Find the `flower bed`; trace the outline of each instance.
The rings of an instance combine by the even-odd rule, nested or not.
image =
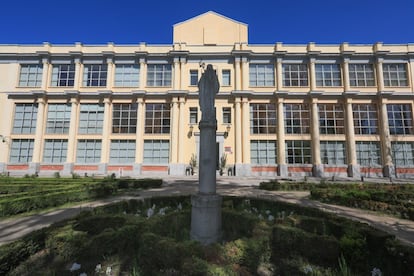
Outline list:
[[[352,275],[370,275],[374,271],[380,271],[385,275],[411,275],[414,271],[414,249],[403,245],[396,241],[392,235],[373,229],[367,225],[355,222],[316,210],[289,204],[256,199],[229,197],[223,198],[223,242],[204,247],[194,241],[189,240],[191,209],[189,196],[153,198],[144,201],[130,200],[86,211],[74,218],[57,224],[0,248],[0,274],[19,275],[69,275],[78,275],[82,273],[89,275],[105,275],[108,271],[114,275],[248,275],[256,274],[279,275],[342,275],[345,270],[351,270]]]

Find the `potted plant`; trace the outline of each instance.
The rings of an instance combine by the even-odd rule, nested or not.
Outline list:
[[[224,173],[225,167],[226,169],[227,159],[227,154],[224,153],[224,155],[223,153],[220,159],[219,171],[220,175],[223,175]]]
[[[190,170],[191,175],[194,175],[196,173],[197,163],[197,156],[196,154],[192,154],[189,162],[190,169],[191,171]]]

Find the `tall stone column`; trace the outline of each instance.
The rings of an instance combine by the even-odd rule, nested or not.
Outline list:
[[[48,85],[49,80],[49,76],[50,68],[49,58],[46,57],[42,59],[43,66],[42,75],[42,81],[41,88],[42,90],[46,90],[49,84]]]
[[[71,107],[70,128],[69,126],[67,157],[66,163],[64,165],[64,169],[63,174],[66,175],[70,175],[73,171],[73,166],[75,162],[76,144],[77,129],[78,123],[78,114],[79,110],[78,109],[79,103],[77,98],[74,97],[70,99]]]
[[[135,158],[134,173],[138,175],[141,174],[141,166],[143,162],[143,158],[144,138],[143,140],[144,134],[144,130],[145,110],[145,106],[144,99],[142,98],[138,98],[137,101],[138,105],[137,114],[136,138],[136,149]]]
[[[409,56],[409,63],[406,65],[408,66],[407,71],[408,84],[411,88],[411,91],[414,91],[414,53],[411,53]]]
[[[235,57],[235,89],[236,91],[240,91],[241,89],[242,76],[241,75],[241,58],[239,57]]]
[[[186,70],[186,65],[187,61],[185,57],[180,57],[180,63],[181,67],[180,72],[180,88],[179,86],[178,90],[185,90],[186,86],[188,86],[188,84],[184,81],[186,80],[185,76]]]
[[[184,123],[182,122],[184,118],[179,115],[182,113],[179,108],[179,98],[175,96],[172,100],[172,123],[170,140],[171,142],[171,162],[169,168],[169,175],[185,175],[185,168],[182,164],[178,164],[179,156],[179,151],[180,137],[184,137],[180,135],[180,124]],[[180,123],[180,119],[182,120]]]
[[[111,113],[111,99],[107,97],[107,98],[104,99],[104,117],[102,133],[101,154],[100,168],[99,169],[101,174],[105,174],[107,170],[107,165],[109,161],[110,141],[109,137],[111,132],[111,125],[112,127],[111,118],[112,118]]]
[[[350,177],[359,178],[360,176],[360,168],[357,162],[356,149],[355,141],[354,126],[353,118],[352,99],[348,98],[346,101],[346,138],[348,160],[348,176]]]
[[[242,175],[242,124],[241,103],[241,98],[237,97],[235,99],[235,158],[236,174],[237,176]]]
[[[315,58],[310,58],[309,69],[310,88],[310,91],[315,91],[316,89],[316,77],[315,62]]]
[[[184,117],[185,113],[185,101],[183,97],[181,97],[179,101],[179,117],[178,138],[178,162],[182,167],[184,173],[185,171],[184,150],[186,145],[185,134],[185,121]]]
[[[240,175],[240,169],[238,175],[241,176],[250,176],[251,174],[250,155],[250,110],[249,101],[247,97],[242,98],[242,170]]]
[[[384,85],[383,68],[383,58],[379,57],[377,57],[376,64],[376,76],[377,82],[378,92],[380,92],[384,91]]]
[[[80,57],[76,57],[74,60],[75,66],[74,87],[74,90],[79,90],[79,89],[81,85],[82,78],[81,78],[83,73],[82,70],[81,59]]]
[[[282,60],[284,60],[280,57],[276,59],[276,87],[277,91],[281,91],[283,88],[283,71]]]
[[[322,177],[324,173],[324,168],[321,161],[320,148],[319,125],[318,103],[317,99],[313,98],[311,104],[311,128],[312,146],[313,168],[313,176],[318,177]]]
[[[44,143],[43,137],[44,133],[44,125],[45,115],[46,109],[45,111],[46,100],[43,98],[39,98],[37,99],[38,107],[38,111],[37,115],[36,128],[34,144],[33,152],[32,161],[29,165],[29,174],[33,174],[39,171],[41,159],[42,144]]]
[[[241,58],[242,62],[242,82],[241,89],[244,90],[248,90],[249,86],[249,66],[247,57],[243,57]]]
[[[199,192],[192,197],[191,232],[191,238],[198,241],[203,244],[209,244],[217,242],[221,239],[221,207],[222,197],[216,194],[216,138],[217,122],[214,104],[215,95],[219,90],[219,85],[217,76],[210,63],[199,81],[199,96],[200,108],[202,112],[202,117],[199,124],[200,134],[199,183]]]
[[[143,57],[139,59],[140,67],[140,72],[139,81],[140,89],[144,90],[146,86],[147,74],[147,66],[146,61],[144,57]]]
[[[382,137],[381,142],[381,147],[383,170],[383,175],[386,177],[390,177],[394,176],[395,172],[395,167],[393,163],[392,156],[392,152],[390,134],[388,120],[387,103],[387,99],[382,98],[380,101],[380,121],[381,125],[380,130],[381,132],[380,137]]]
[[[344,57],[343,59],[342,68],[343,73],[342,77],[343,81],[344,92],[350,91],[350,87],[349,70],[349,59],[348,57]]]
[[[278,148],[277,146],[278,155],[277,153],[278,163],[278,175],[284,177],[288,176],[288,168],[286,163],[285,144],[285,138],[284,117],[284,99],[278,97],[277,102],[277,142]]]
[[[180,70],[180,61],[179,57],[175,57],[174,59],[173,66],[174,70],[173,79],[173,90],[179,90],[180,84],[180,79],[181,75]]]
[[[112,57],[108,57],[106,61],[107,63],[107,89],[112,89],[112,88],[114,84],[114,76],[115,66]]]

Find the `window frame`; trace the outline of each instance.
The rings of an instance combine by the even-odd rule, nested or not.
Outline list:
[[[43,158],[43,162],[46,163],[54,164],[59,163],[57,164],[65,163],[67,159],[68,140],[66,139],[47,139],[44,141]],[[50,154],[46,153],[50,150]]]
[[[171,108],[169,103],[146,103],[145,118],[145,123],[144,130],[145,134],[170,134],[171,128]]]
[[[140,76],[141,72],[139,64],[127,64],[121,63],[123,64],[115,64],[114,85],[114,87],[139,87],[140,85]]]
[[[344,108],[342,104],[338,103],[318,103],[319,125],[319,130],[320,134],[327,135],[332,135],[345,134],[345,119]]]
[[[371,167],[380,166],[382,162],[381,161],[381,146],[379,142],[375,141],[357,141],[355,142],[356,148],[357,161],[360,166],[367,167]]]
[[[26,164],[32,162],[33,157],[34,143],[34,139],[12,139],[10,148],[9,161],[10,163],[15,164]],[[27,145],[26,145],[22,143],[27,143]]]
[[[170,142],[169,140],[157,139],[146,139],[144,140],[143,153],[143,164],[164,165],[168,165],[170,160],[169,161],[170,155]]]
[[[387,111],[388,119],[389,133],[392,135],[414,135],[413,120],[412,104],[387,104]]]
[[[171,64],[147,64],[147,84],[145,84],[149,87],[171,87],[172,83],[172,68]]]
[[[111,139],[110,143],[109,162],[111,164],[131,164],[135,163],[136,151],[136,140],[128,139],[129,140],[117,139]]]
[[[83,164],[95,164],[100,163],[101,159],[102,149],[102,140],[98,139],[80,139],[77,141],[76,158],[76,163]]]
[[[251,140],[250,143],[250,154],[251,164],[254,165],[276,165],[277,163],[277,145],[276,140]]]
[[[108,68],[107,64],[84,64],[83,67],[83,87],[107,87]]]
[[[272,62],[271,64],[267,63],[250,63],[249,66],[249,86],[252,87],[274,87],[275,85],[275,70],[274,65]]]
[[[370,135],[374,134],[375,135],[379,133],[378,122],[379,124],[378,117],[378,110],[376,104],[352,104],[353,116],[354,127],[354,131],[355,135]]]
[[[309,105],[305,103],[283,103],[284,115],[284,128],[286,134],[310,134],[310,123],[311,117]]]
[[[52,69],[50,85],[52,87],[74,87],[75,75],[75,64],[71,63],[69,64],[54,64],[52,65]]]
[[[12,133],[15,134],[34,134],[36,130],[38,111],[38,103],[15,103],[14,110],[13,126]]]
[[[285,160],[287,164],[312,164],[312,144],[310,140],[285,140]]]
[[[231,70],[229,69],[223,69],[222,72],[222,81],[221,86],[231,86]]]
[[[348,67],[349,73],[349,83],[351,87],[375,87],[376,85],[376,81],[374,65],[371,63],[349,63]]]
[[[395,167],[413,167],[414,165],[414,142],[408,141],[391,141],[391,145],[392,159]]]
[[[71,116],[71,105],[66,103],[49,103],[48,106],[46,125],[46,133],[51,134],[65,134],[69,133]]]
[[[112,134],[136,134],[137,130],[138,114],[138,103],[112,103]]]
[[[198,76],[199,73],[198,70],[192,70],[194,69],[190,70],[189,75],[190,84],[188,85],[193,86],[197,86],[198,84],[199,77]]]
[[[42,86],[43,74],[43,64],[20,64],[19,78],[18,85],[20,87],[40,87]]]
[[[322,164],[331,165],[339,165],[339,166],[348,164],[347,163],[347,150],[345,141],[320,141],[320,153]]]
[[[104,105],[99,103],[93,104],[95,103],[81,103],[79,111],[79,119],[78,134],[102,134],[103,129],[104,115]]]
[[[336,63],[332,64],[316,63],[315,66],[315,78],[316,86],[319,87],[341,87],[342,85],[341,69],[340,65]]]
[[[272,103],[250,103],[249,107],[250,111],[250,134],[276,134],[277,124],[277,118],[276,105]]]
[[[409,86],[408,81],[408,77],[407,64],[405,63],[384,63],[382,64],[383,68],[383,76],[384,86],[387,87],[407,87]],[[395,72],[391,71],[391,67],[394,66],[395,68]]]
[[[304,63],[299,64],[283,63],[282,66],[283,86],[286,87],[308,87],[309,85],[309,77],[308,64],[302,64]]]

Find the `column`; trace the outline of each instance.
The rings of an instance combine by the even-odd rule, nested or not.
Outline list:
[[[343,61],[342,67],[343,73],[343,84],[344,90],[345,92],[350,91],[350,87],[349,70],[349,58],[345,58],[344,56]]]
[[[355,138],[354,129],[353,114],[352,103],[352,99],[348,98],[347,100],[346,98],[346,137],[347,141],[346,141],[348,161],[348,176],[350,177],[354,177],[359,178],[360,176],[360,168],[357,161],[356,151]]]
[[[81,85],[81,78],[82,72],[81,61],[81,57],[80,59],[79,57],[74,59],[75,65],[75,69],[74,86],[74,90],[79,90],[79,89]]]
[[[185,117],[184,119],[185,111],[185,100],[182,96],[179,101],[179,119],[178,138],[178,147],[179,145],[178,153],[178,163],[180,164],[184,164],[186,163],[184,159],[184,150],[186,145],[185,140],[186,142],[185,135]]]
[[[276,85],[277,91],[281,91],[283,88],[283,73],[282,58],[277,58],[276,61]]]
[[[140,174],[140,167],[143,162],[143,152],[144,138],[143,140],[144,134],[145,110],[145,106],[143,98],[138,98],[137,101],[138,105],[137,114],[136,138],[136,151],[135,156],[136,156],[135,160],[136,166],[135,171],[137,171],[137,174]]]
[[[310,87],[310,91],[316,91],[316,79],[315,62],[315,58],[310,58],[309,61],[310,61],[309,66],[309,71]]]
[[[42,60],[43,67],[42,74],[42,81],[41,88],[42,90],[46,90],[48,86],[49,76],[49,69],[50,65],[49,63],[49,59],[48,57],[44,57]]]
[[[235,57],[235,90],[237,91],[241,90],[241,73],[240,62],[241,58],[239,57]]]
[[[178,165],[178,154],[179,148],[178,150],[179,140],[179,105],[179,98],[175,97],[172,100],[172,111],[171,134],[170,138],[171,152],[171,160],[169,168],[169,174],[172,175],[184,175],[186,171],[181,171],[181,166]]]
[[[38,105],[38,109],[36,125],[36,129],[34,142],[33,155],[31,164],[29,164],[30,168],[29,169],[31,174],[35,174],[34,173],[39,171],[39,166],[41,161],[42,145],[43,141],[44,143],[43,136],[44,132],[45,108],[46,102],[44,98],[38,98],[37,101]]]
[[[111,130],[111,99],[109,98],[104,98],[104,118],[103,123],[102,138],[101,159],[101,163],[106,165],[109,161],[110,138],[109,138]]]
[[[311,148],[312,146],[313,168],[313,176],[318,177],[322,177],[324,172],[323,166],[321,162],[320,149],[319,125],[318,103],[318,99],[312,99],[311,106],[311,131],[312,143]]]
[[[146,86],[147,72],[147,65],[145,61],[145,57],[144,59],[143,57],[139,59],[140,65],[140,74],[139,81],[140,89],[144,90]]]
[[[235,160],[236,166],[241,164],[242,162],[242,123],[241,104],[241,100],[239,97],[235,98],[235,117],[234,115],[235,121]]]
[[[284,117],[284,99],[278,97],[277,102],[277,142],[278,174],[279,176],[286,177],[288,174],[288,169],[286,164],[285,141]]]
[[[379,58],[378,56],[376,64],[376,76],[377,82],[378,92],[380,92],[384,91],[384,86],[383,69],[383,58]]]
[[[248,90],[249,86],[249,70],[248,61],[247,57],[242,57],[242,84],[241,89],[244,90]]]
[[[114,82],[113,83],[114,77],[114,67],[115,67],[113,62],[113,58],[112,57],[108,57],[106,61],[107,63],[107,89],[112,89]]]
[[[185,75],[187,71],[186,68],[186,58],[182,57],[180,59],[181,68],[180,73],[181,73],[180,80],[181,80],[179,90],[184,90],[188,84],[188,83],[185,82],[186,78]]]
[[[243,148],[242,156],[243,162],[241,163],[245,164],[246,168],[244,169],[248,169],[250,166],[250,115],[250,111],[248,97],[247,99],[246,97],[242,99],[242,132],[243,130],[242,137],[242,150]]]
[[[407,66],[408,66],[407,71],[407,76],[410,81],[409,80],[408,85],[410,85],[411,89],[411,91],[414,91],[414,55],[411,55],[409,58],[409,62]]]
[[[68,165],[67,166],[67,170],[65,167],[65,170],[69,175],[72,171],[72,167],[75,162],[75,157],[76,147],[75,149],[76,141],[77,129],[78,115],[79,111],[78,110],[79,103],[77,98],[72,98],[70,99],[71,107],[71,114],[69,131],[68,140],[68,144],[67,161]]]
[[[380,117],[381,129],[380,127],[381,146],[382,162],[384,166],[383,169],[383,173],[385,177],[390,177],[394,176],[395,168],[392,159],[392,151],[390,135],[388,120],[387,105],[387,99],[382,98],[380,102]]]
[[[173,83],[173,90],[179,90],[180,82],[180,75],[181,77],[180,66],[179,57],[175,57],[174,60],[173,66],[174,66]]]

